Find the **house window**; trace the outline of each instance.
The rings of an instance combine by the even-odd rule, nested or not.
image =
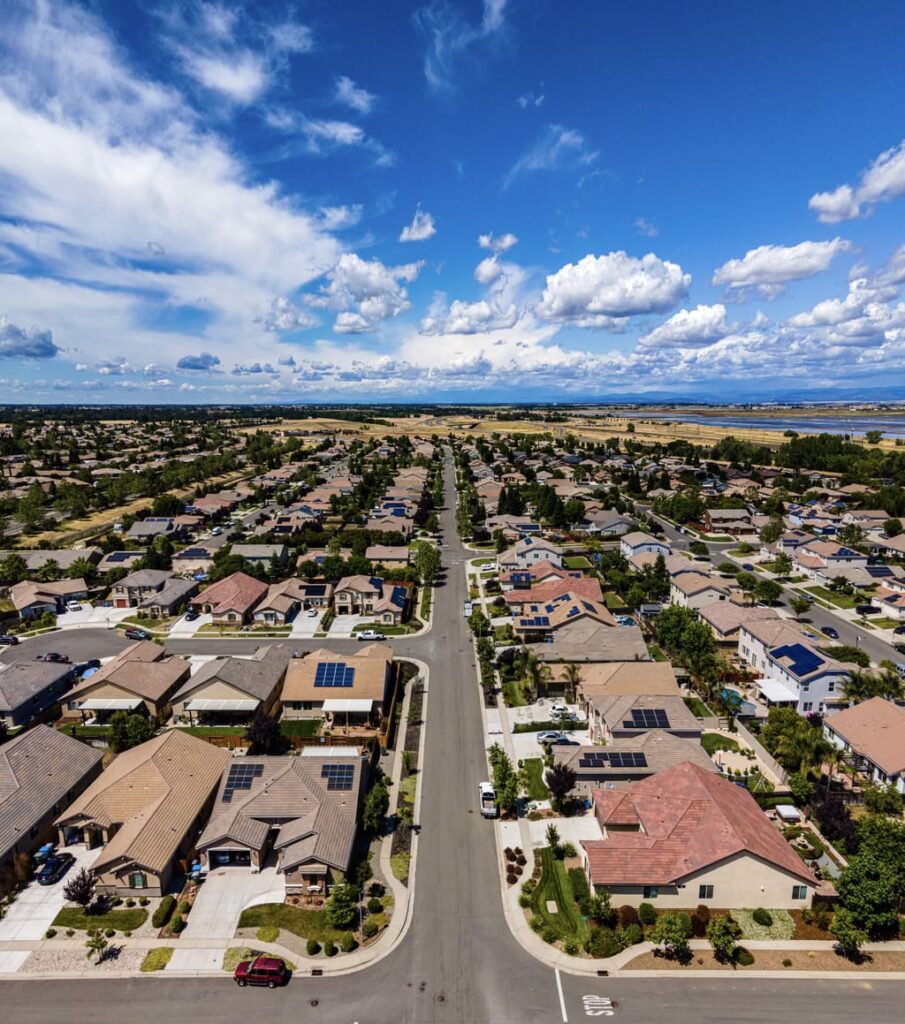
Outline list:
[[[643,886],[643,897],[645,900],[658,898],[659,893],[658,886]]]
[[[147,880],[145,874],[141,872],[134,872],[129,875],[129,886],[133,889],[142,889],[147,888]]]
[[[713,898],[714,894],[714,885],[702,884],[699,887],[699,892],[698,896],[699,900],[708,900]]]
[[[792,898],[794,900],[803,900],[807,898],[808,889],[806,885],[793,885]]]
[[[803,706],[803,710],[805,713],[810,712],[813,708],[813,702],[805,702]]]

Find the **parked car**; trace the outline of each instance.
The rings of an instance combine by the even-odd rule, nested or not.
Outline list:
[[[807,638],[816,641],[820,639],[816,634],[809,630],[803,629],[802,634]]]
[[[746,562],[742,564],[742,569],[750,572],[754,570],[754,564]]]
[[[580,745],[579,741],[571,738],[565,735],[560,734],[557,738],[551,741],[551,745]]]
[[[199,612],[194,609],[188,609],[185,613],[184,617],[185,621],[193,621],[199,618]]]
[[[879,613],[880,608],[871,604],[862,604],[857,606],[855,610],[858,615],[865,616]]]
[[[495,791],[490,782],[484,781],[479,783],[479,798],[481,815],[486,818],[494,818],[498,817],[498,810]]]
[[[211,531],[211,536],[220,536],[223,532],[222,528],[216,525]]]
[[[237,966],[234,973],[234,979],[241,988],[249,985],[266,985],[269,989],[285,985],[289,982],[290,974],[283,959],[267,956],[257,956],[253,960],[241,961]]]
[[[577,715],[574,709],[563,703],[554,703],[551,707],[551,714],[553,718],[564,718],[575,719]]]
[[[68,612],[74,612],[81,611],[82,607],[81,603],[75,600],[71,600],[67,602],[66,607]]]
[[[834,627],[828,626],[821,627],[821,632],[827,637],[834,640],[839,638],[839,633]]]
[[[319,609],[315,608],[309,608],[306,613],[308,617],[316,617],[319,613]]]
[[[557,731],[544,730],[537,733],[537,742],[541,744],[554,742],[560,738],[562,734]]]
[[[54,663],[69,663],[70,659],[69,656],[58,652],[53,652],[51,651],[37,656],[35,660]]]
[[[905,643],[896,643],[893,645],[895,650],[899,653],[905,654]]]
[[[903,624],[894,628],[893,633],[899,635],[905,634],[905,624]]]
[[[136,640],[151,640],[151,634],[146,630],[136,627],[131,627],[126,629],[124,635],[127,639]]]
[[[64,852],[50,856],[44,863],[35,876],[40,885],[50,885],[56,883],[71,867],[75,861],[75,857],[71,853]]]
[[[381,641],[386,640],[386,636],[384,634],[374,630],[368,630],[360,631],[357,635],[359,641]]]
[[[19,644],[19,638],[10,634],[0,635],[0,645],[9,646],[13,646]]]

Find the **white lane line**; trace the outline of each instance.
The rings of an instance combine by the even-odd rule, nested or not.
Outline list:
[[[562,1016],[563,1024],[568,1024],[568,1019],[559,969],[555,969],[555,973],[558,993]]]

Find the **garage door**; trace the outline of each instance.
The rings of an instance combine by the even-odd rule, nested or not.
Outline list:
[[[246,850],[212,850],[210,854],[211,864],[215,867],[235,866],[250,867],[250,851]]]

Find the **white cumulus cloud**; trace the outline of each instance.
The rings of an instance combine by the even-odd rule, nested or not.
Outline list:
[[[905,196],[905,139],[900,144],[881,153],[864,172],[856,185],[844,184],[829,192],[816,193],[809,199],[809,205],[822,223],[833,223],[868,216],[876,204]]]
[[[412,307],[405,285],[415,280],[423,266],[422,261],[396,266],[387,266],[378,259],[366,260],[354,253],[344,253],[326,276],[327,283],[318,294],[305,297],[310,304],[339,312],[334,328],[339,333],[363,333],[372,329],[379,322],[395,317]]]
[[[744,257],[729,260],[714,272],[712,283],[716,285],[725,285],[732,289],[742,289],[754,287],[765,297],[772,298],[783,292],[786,283],[811,277],[826,270],[837,255],[851,249],[851,243],[838,237],[828,241],[805,241],[793,246],[764,245],[748,251]]]
[[[708,345],[729,334],[731,329],[726,319],[726,307],[720,303],[712,306],[700,305],[693,309],[681,309],[662,324],[641,338],[639,343],[641,347],[650,349],[698,347]]]
[[[399,237],[399,242],[414,242],[427,240],[436,234],[436,227],[432,215],[426,211],[422,211],[420,205],[416,210],[411,223],[403,227]]]

